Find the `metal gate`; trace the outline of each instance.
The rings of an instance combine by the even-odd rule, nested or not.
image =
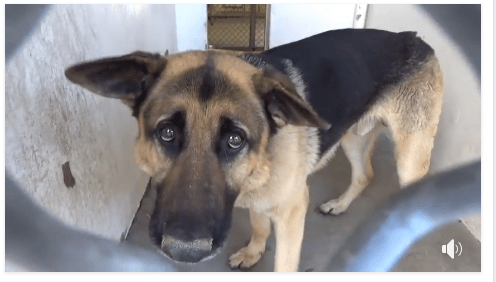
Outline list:
[[[208,49],[221,49],[243,51],[260,51],[264,50],[266,43],[267,9],[268,5],[264,4],[207,4],[208,21],[207,25]]]

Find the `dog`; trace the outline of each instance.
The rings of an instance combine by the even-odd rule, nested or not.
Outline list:
[[[224,243],[231,225],[231,214],[235,206],[249,209],[252,232],[250,243],[228,258],[231,268],[249,269],[260,260],[273,224],[276,240],[275,271],[297,271],[309,198],[307,177],[327,164],[340,144],[352,166],[352,182],[343,195],[322,204],[319,208],[322,213],[335,215],[343,213],[374,177],[370,159],[380,127],[387,127],[395,147],[395,156],[400,185],[404,187],[426,175],[430,165],[430,158],[441,110],[444,82],[439,62],[432,48],[413,32],[394,32],[366,29],[345,29],[326,32],[256,54],[209,51],[192,51],[166,56],[141,52],[77,64],[65,70],[66,77],[72,82],[102,96],[119,99],[129,106],[138,123],[139,132],[135,142],[135,158],[140,168],[151,177],[151,187],[157,191],[157,197],[149,228],[151,239],[164,253],[175,261],[196,262],[213,256]]]

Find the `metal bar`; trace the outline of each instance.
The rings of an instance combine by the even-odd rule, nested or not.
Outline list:
[[[371,217],[350,237],[332,260],[327,269],[329,271],[342,271],[359,272],[378,271],[382,272],[391,270],[414,243],[428,233],[449,222],[455,221],[462,217],[475,213],[480,213],[481,203],[481,161],[454,170],[430,177],[415,183],[394,195],[381,206],[373,212]]]
[[[29,37],[34,27],[36,27],[48,9],[50,5],[36,5],[14,4],[5,4],[5,56],[8,61],[17,49],[21,46],[25,39]]]
[[[251,4],[250,7],[250,39],[249,46],[250,50],[255,50],[255,45],[256,25],[256,4]]]
[[[113,241],[84,232],[75,230],[61,223],[47,214],[28,197],[11,179],[6,172],[5,190],[6,203],[5,224],[5,259],[31,271],[68,271],[72,272],[93,271],[180,271],[181,269],[164,256],[150,250],[129,243]]]
[[[211,18],[212,10],[212,4],[207,4],[207,22],[205,23],[206,27],[207,35],[207,43],[205,47],[205,51],[206,50],[210,49],[211,37],[211,32],[210,25],[211,20],[214,21]]]
[[[218,49],[225,50],[242,51],[264,51],[264,48],[260,47],[251,48],[247,47],[221,47],[213,45],[209,45],[209,49]]]
[[[266,11],[265,20],[266,18],[265,25],[265,29],[264,38],[265,36],[264,43],[264,50],[268,50],[270,47],[269,48],[270,43],[269,41],[270,29],[270,25],[271,17],[270,19],[271,4],[267,4],[266,7]]]
[[[360,29],[364,28],[365,26],[367,12],[368,8],[368,4],[356,4],[355,7],[355,9],[353,21],[353,28]]]

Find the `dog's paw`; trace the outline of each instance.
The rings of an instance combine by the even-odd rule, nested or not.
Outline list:
[[[248,246],[241,249],[237,252],[234,254],[230,256],[229,261],[230,267],[234,269],[237,268],[244,270],[246,270],[254,266],[260,259],[263,253],[263,251],[255,251]]]
[[[344,202],[345,201],[339,201],[338,199],[334,199],[327,202],[319,206],[319,212],[326,215],[328,214],[333,215],[338,215],[342,213],[348,209],[349,204]]]

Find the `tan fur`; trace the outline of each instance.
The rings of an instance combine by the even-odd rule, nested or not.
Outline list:
[[[277,239],[276,271],[296,271],[299,259],[299,247],[303,238],[304,219],[308,204],[308,193],[306,185],[307,165],[307,154],[299,149],[307,147],[305,127],[287,125],[270,141],[267,127],[261,136],[260,150],[250,154],[242,153],[231,166],[226,168],[226,181],[241,192],[234,205],[250,209],[254,231],[251,245],[232,256],[230,262],[232,266],[251,267],[258,261],[265,248],[265,241],[270,232],[270,220],[274,223]],[[252,113],[247,104],[234,105],[228,101],[214,99],[208,102],[207,113],[196,99],[186,99],[181,95],[169,97],[161,97],[157,100],[152,96],[142,108],[152,107],[148,121],[144,121],[143,111],[139,118],[140,128],[143,129],[145,123],[156,124],[169,108],[182,107],[187,108],[189,132],[194,134],[190,139],[195,144],[189,144],[200,154],[206,151],[211,132],[216,132],[215,123],[221,114],[229,113],[233,115],[242,112]],[[247,67],[245,62],[229,56],[218,56],[215,62],[215,68],[236,83],[246,93],[254,93],[252,77],[259,70]],[[205,63],[205,53],[189,53],[178,57],[172,56],[168,57],[168,66],[152,94],[159,95],[174,78],[191,69]],[[159,146],[145,140],[144,131],[136,141],[136,159],[144,171],[155,177],[160,170],[163,176],[165,167],[160,167],[160,154],[156,154]],[[245,98],[254,103],[259,103],[255,96]],[[192,89],[183,89],[184,92]]]
[[[268,154],[270,177],[265,184],[257,189],[244,188],[235,202],[235,206],[247,208],[254,212],[264,214],[269,217],[274,224],[277,240],[275,271],[297,271],[299,259],[299,251],[303,237],[304,218],[308,207],[308,192],[306,181],[308,170],[306,152],[300,149],[306,147],[306,132],[304,128],[289,125],[282,128],[278,134],[271,139],[268,149]],[[260,247],[253,247],[254,242],[248,249],[242,249],[231,257],[230,262],[231,266],[241,265],[245,267],[250,267],[257,262],[252,259],[260,251]],[[266,229],[264,226],[252,225],[253,231],[265,234]]]
[[[277,241],[275,264],[275,271],[297,271],[300,250],[303,237],[304,220],[308,205],[308,191],[306,180],[309,174],[323,167],[332,157],[338,145],[341,144],[352,165],[352,181],[347,191],[338,199],[329,201],[321,206],[322,212],[338,214],[346,210],[351,203],[366,187],[374,176],[370,160],[375,140],[383,124],[387,125],[392,134],[396,149],[395,154],[398,164],[398,172],[403,186],[424,176],[428,170],[431,151],[441,108],[443,87],[442,75],[436,58],[432,58],[422,69],[399,84],[388,89],[383,98],[354,126],[345,135],[320,161],[316,163],[313,150],[316,146],[311,128],[288,125],[281,128],[276,135],[269,139],[267,129],[262,135],[262,145],[260,151],[246,154],[236,160],[231,166],[226,168],[226,176],[229,183],[241,191],[234,205],[249,209],[252,228],[252,236],[249,244],[230,257],[230,267],[250,268],[258,262],[265,249],[266,240],[270,233],[270,223],[273,223]],[[161,104],[153,106],[158,112],[163,113],[162,105],[167,108],[180,105],[185,106],[194,124],[193,132],[204,138],[196,138],[198,153],[206,146],[201,139],[209,140],[209,132],[214,131],[214,122],[222,112],[247,112],[246,105],[239,107],[222,100],[212,100],[208,113],[202,112],[198,101],[184,99],[178,96],[170,99],[161,98]],[[245,93],[253,93],[253,85],[249,78],[258,71],[254,68],[246,67],[245,63],[229,56],[220,56],[216,59],[215,68],[237,83]],[[173,65],[163,75],[156,89],[163,87],[176,76],[205,63],[205,53],[193,53],[175,57],[169,57],[168,63]],[[152,146],[146,146],[144,141],[137,140],[137,161],[148,171],[154,171],[151,167],[157,167],[160,160]],[[304,85],[296,83],[300,97],[305,98]]]
[[[140,168],[146,173],[151,176],[155,176],[160,172],[162,176],[166,174],[170,166],[170,160],[164,159],[158,151],[158,148],[155,143],[147,139],[143,131],[144,125],[144,120],[142,119],[138,119],[139,127],[139,132],[138,136],[135,141],[134,152],[136,161]]]
[[[433,147],[443,99],[444,81],[440,66],[437,58],[431,56],[418,71],[397,85],[388,88],[382,100],[377,102],[375,106],[356,124],[350,129],[341,140],[341,144],[352,166],[352,181],[346,192],[337,199],[330,200],[319,207],[322,212],[336,215],[345,211],[351,203],[366,187],[374,176],[370,160],[374,142],[379,132],[382,124],[386,124],[395,147],[395,156],[400,184],[401,188],[424,177],[429,170],[431,153]]]
[[[247,269],[251,267],[258,262],[265,251],[266,241],[270,234],[271,228],[271,222],[269,217],[263,213],[256,212],[252,209],[249,210],[250,218],[250,223],[252,227],[252,232],[251,239],[248,245],[244,247],[234,254],[229,257],[231,267],[239,267],[243,269]]]
[[[299,72],[290,61],[284,61],[289,78],[277,73],[270,75],[225,51],[190,52],[169,56],[154,63],[153,66],[167,65],[141,106],[138,117],[139,133],[135,143],[135,154],[137,162],[141,169],[158,181],[166,177],[168,173],[179,175],[173,168],[173,161],[167,158],[159,141],[147,134],[146,128],[155,128],[179,109],[186,111],[186,127],[188,134],[187,157],[181,160],[191,167],[191,178],[200,179],[199,173],[203,161],[216,159],[212,149],[221,116],[236,120],[236,126],[243,129],[249,137],[258,136],[258,150],[243,148],[229,164],[221,165],[228,185],[240,193],[234,202],[235,206],[249,209],[252,234],[249,244],[231,256],[229,260],[231,267],[249,268],[256,264],[265,250],[266,242],[273,223],[276,239],[275,271],[297,271],[306,215],[309,201],[309,191],[306,183],[308,175],[321,168],[332,158],[340,143],[352,166],[352,180],[348,189],[342,196],[321,205],[322,212],[336,214],[343,212],[366,187],[374,176],[370,160],[375,140],[384,124],[390,130],[394,145],[399,177],[402,187],[423,177],[429,169],[430,157],[441,109],[444,83],[439,63],[435,57],[431,57],[414,74],[385,90],[380,100],[332,147],[319,160],[317,156],[319,144],[316,128],[307,125],[328,126],[315,118],[311,121],[300,121],[299,126],[287,124],[283,114],[277,111],[271,112],[273,118],[280,127],[274,135],[270,136],[268,121],[259,95],[260,89],[278,88],[303,104],[306,96],[304,83]],[[190,71],[207,64],[208,59],[212,67],[236,85],[236,93],[227,93],[202,100],[196,86],[181,86],[179,81]],[[67,72],[74,81],[97,93],[103,90],[78,73],[76,68]],[[132,108],[135,102],[133,96],[125,96],[121,99]],[[202,245],[209,247],[212,243],[201,241]],[[175,243],[174,238],[164,237],[169,242]]]
[[[206,55],[202,52],[189,52],[185,53],[182,53],[167,57],[167,66],[165,70],[162,74],[160,80],[159,80],[161,84],[165,84],[169,81],[180,75],[186,71],[196,68],[204,64],[206,60]]]

